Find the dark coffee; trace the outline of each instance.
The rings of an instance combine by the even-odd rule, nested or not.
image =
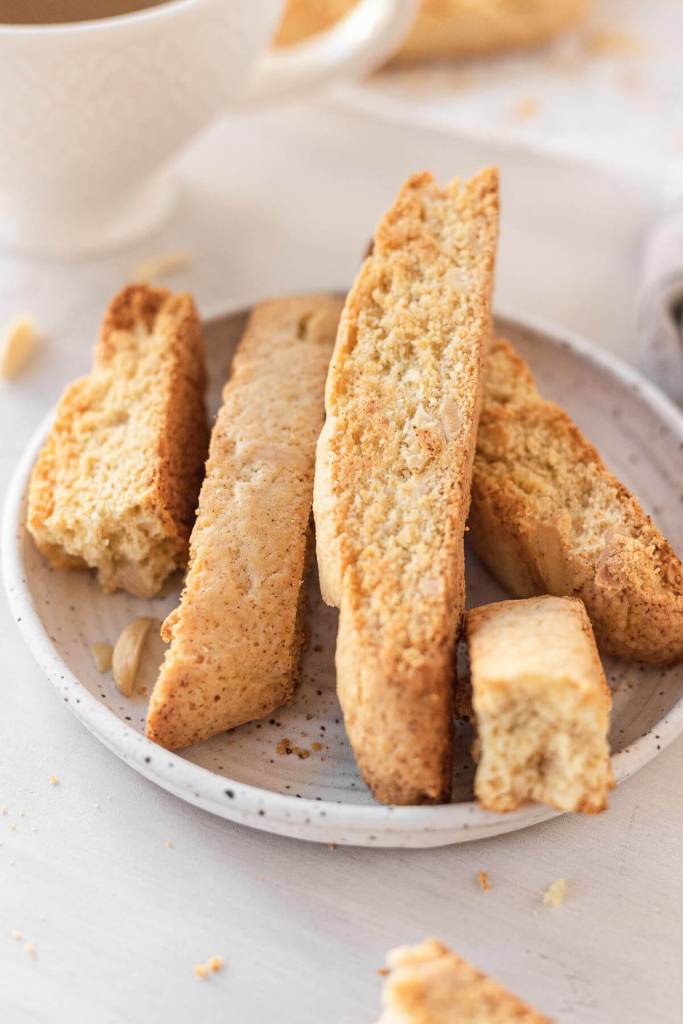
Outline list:
[[[168,0],[0,0],[0,24],[45,24],[68,23],[101,19],[159,6]]]

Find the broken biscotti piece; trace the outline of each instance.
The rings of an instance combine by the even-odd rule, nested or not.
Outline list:
[[[607,737],[611,699],[589,620],[581,600],[548,596],[524,600],[498,602],[467,611],[466,628],[471,673],[472,701],[476,722],[478,763],[475,780],[475,794],[483,808],[508,812],[533,799],[563,811],[596,813],[606,808],[608,791],[613,784]]]
[[[683,571],[679,559],[632,494],[606,468],[599,455],[562,408],[541,398],[528,367],[507,341],[494,341],[485,364],[485,389],[474,468],[468,538],[487,567],[514,596],[523,597],[544,593],[579,596],[584,602],[601,648],[614,655],[665,665],[683,657]]]
[[[427,172],[410,177],[376,232],[373,248],[347,297],[326,385],[326,422],[318,443],[314,504],[321,586],[324,600],[341,608],[336,660],[338,692],[351,745],[360,769],[376,798],[388,803],[406,804],[445,801],[450,792],[454,650],[464,605],[463,532],[469,504],[471,471],[481,392],[481,353],[490,329],[490,303],[498,224],[498,176],[492,168],[465,182],[457,180],[441,189]]]
[[[211,439],[209,457],[191,544],[190,564],[180,605],[167,619],[161,634],[171,642],[152,695],[147,720],[147,736],[170,749],[180,748],[265,715],[292,697],[298,675],[302,638],[303,579],[312,500],[315,445],[323,420],[325,379],[342,304],[336,298],[322,295],[267,302],[255,307],[236,354]]]
[[[538,1013],[501,985],[475,968],[436,939],[428,939],[418,945],[398,947],[387,954],[388,975],[384,984],[382,996],[383,1012],[377,1024],[552,1024],[550,1019]]]
[[[204,403],[205,372],[200,320],[191,296],[140,285],[127,287],[111,302],[103,321],[92,372],[71,384],[62,396],[52,428],[33,470],[29,494],[28,527],[39,549],[55,568],[94,568],[103,591],[123,589],[139,597],[154,597],[169,574],[185,564],[206,451],[208,433]]]

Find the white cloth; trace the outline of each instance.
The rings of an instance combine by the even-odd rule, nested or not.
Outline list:
[[[644,255],[642,285],[638,303],[637,320],[642,368],[674,401],[683,406],[683,209],[656,224],[646,243]]]

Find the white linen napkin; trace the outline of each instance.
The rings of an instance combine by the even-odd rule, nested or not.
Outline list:
[[[645,245],[642,284],[638,300],[637,319],[641,364],[644,370],[676,403],[683,406],[683,210],[656,224]]]

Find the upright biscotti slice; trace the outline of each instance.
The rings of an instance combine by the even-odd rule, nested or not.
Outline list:
[[[532,799],[560,810],[596,813],[606,808],[608,791],[613,784],[607,737],[611,699],[588,616],[580,599],[545,596],[523,600],[503,601],[467,611],[466,628],[471,674],[472,702],[476,722],[478,763],[474,791],[482,807],[497,811],[511,811]]]
[[[325,600],[341,608],[336,661],[338,689],[348,734],[361,771],[379,801],[406,804],[446,800],[450,789],[454,650],[464,603],[463,533],[469,502],[471,471],[480,400],[481,352],[490,328],[490,302],[498,222],[498,182],[496,170],[486,170],[470,180],[439,188],[429,173],[410,178],[376,232],[372,254],[367,258],[346,301],[325,391],[327,418],[318,446],[314,505],[321,584]]]
[[[541,398],[528,367],[507,341],[496,340],[485,363],[485,393],[477,441],[468,536],[479,556],[510,592],[520,598],[543,593],[578,596],[584,601],[599,643],[607,653],[664,665],[683,657],[683,572],[680,561],[632,494],[606,468],[599,455],[562,408]]]
[[[254,310],[235,357],[212,434],[207,468],[191,543],[190,565],[180,605],[167,619],[162,633],[171,643],[151,697],[146,735],[170,749],[180,748],[271,712],[292,696],[298,674],[302,635],[301,608],[306,548],[311,514],[315,447],[324,414],[324,384],[342,303],[331,296],[310,296],[263,303]]]
[[[126,287],[112,302],[105,315],[91,373],[68,386],[59,404],[56,418],[32,474],[29,494],[28,527],[41,551],[56,568],[92,567],[104,591],[122,588],[139,597],[155,596],[170,573],[185,564],[208,440],[204,399],[205,375],[201,326],[192,297],[142,285]]]
[[[504,987],[471,965],[438,940],[429,939],[417,945],[398,947],[387,954],[388,975],[384,984],[382,996],[383,1012],[377,1024],[552,1024],[550,1019],[538,1013]]]

